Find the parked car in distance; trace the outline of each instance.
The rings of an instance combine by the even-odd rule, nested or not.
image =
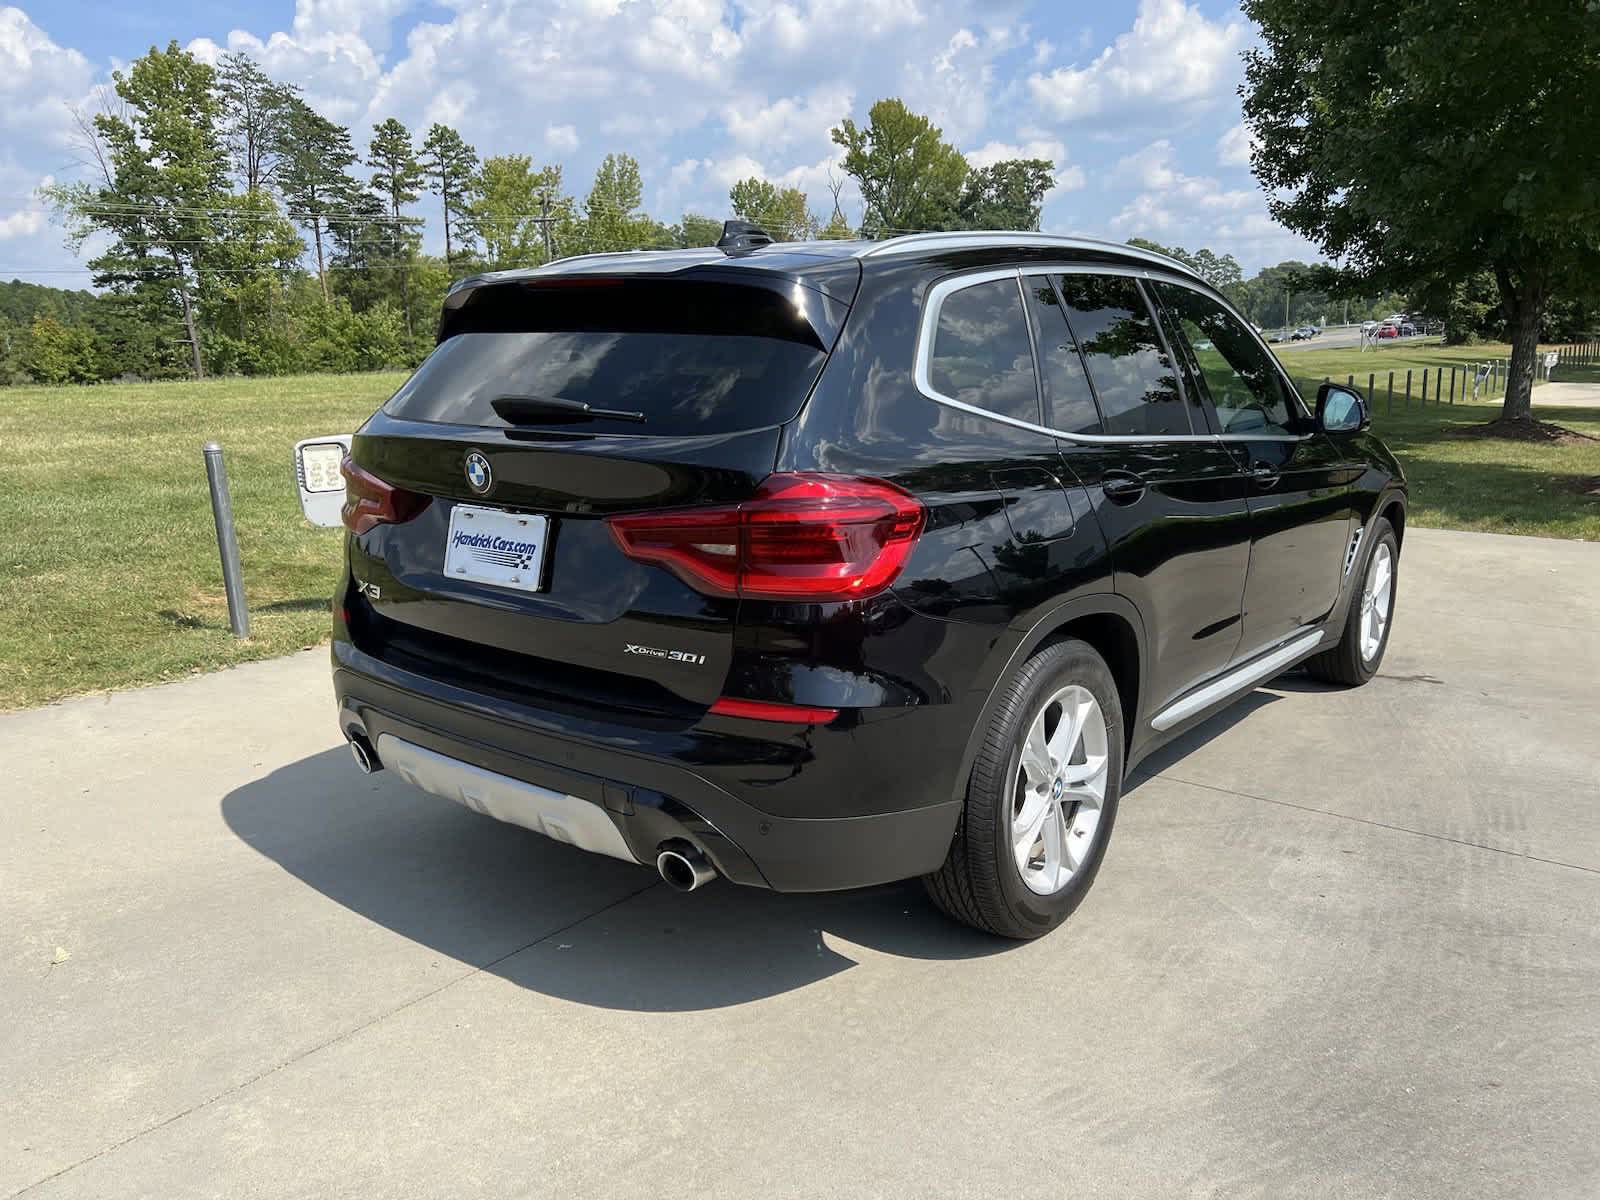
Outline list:
[[[1273,330],[1265,335],[1266,342],[1273,344],[1277,344],[1283,342],[1288,336],[1287,330]]]
[[[1401,323],[1399,327],[1399,333],[1403,336],[1415,336],[1418,332],[1418,327],[1412,321],[1408,320]]]
[[[1361,323],[1361,330],[1363,334],[1371,334],[1377,328],[1379,323],[1374,320],[1368,320]]]
[[[782,891],[838,890],[921,876],[938,908],[991,934],[1031,939],[1059,925],[1084,897],[1103,861],[1125,778],[1145,756],[1266,680],[1301,663],[1318,679],[1359,686],[1380,668],[1390,627],[1406,508],[1406,482],[1355,391],[1330,383],[1306,399],[1223,295],[1174,259],[1123,245],[1029,233],[925,233],[881,241],[776,244],[756,227],[731,221],[716,248],[592,255],[460,280],[446,295],[433,353],[355,435],[344,463],[346,543],[331,648],[339,724],[359,765],[584,849],[655,868],[671,886],[690,891],[715,878]]]
[[[1395,338],[1401,335],[1399,326],[1392,322],[1384,322],[1377,330],[1374,336],[1381,339]]]
[[[1301,326],[1294,330],[1291,336],[1291,340],[1296,341],[1308,340],[1316,336],[1316,331],[1313,327],[1307,326]]]

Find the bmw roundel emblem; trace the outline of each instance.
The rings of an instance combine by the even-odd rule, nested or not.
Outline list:
[[[488,460],[481,452],[473,451],[467,455],[465,462],[465,477],[468,485],[476,494],[486,494],[492,486],[492,471]]]

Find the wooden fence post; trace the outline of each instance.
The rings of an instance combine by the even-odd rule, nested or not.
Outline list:
[[[1422,372],[1420,405],[1425,409],[1429,390],[1429,368],[1424,368]]]
[[[1404,400],[1404,404],[1408,409],[1411,396],[1412,370],[1407,368]]]
[[[1457,368],[1452,365],[1450,377],[1449,403],[1453,406],[1455,402],[1456,387],[1457,381]]]
[[[1388,372],[1386,410],[1392,413],[1392,405],[1394,390],[1394,371]]]

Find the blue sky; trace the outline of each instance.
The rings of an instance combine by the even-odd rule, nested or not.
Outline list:
[[[757,173],[801,187],[826,216],[829,172],[838,158],[827,132],[847,112],[860,120],[874,99],[895,94],[932,117],[975,163],[1020,156],[1052,158],[1058,184],[1045,203],[1044,228],[1123,239],[1135,235],[1234,254],[1248,271],[1287,257],[1314,258],[1313,248],[1274,224],[1251,174],[1236,90],[1253,31],[1234,5],[1211,0],[1108,0],[1031,4],[987,0],[65,0],[0,7],[0,273],[66,286],[86,280],[32,192],[42,182],[80,173],[71,114],[117,66],[172,37],[206,58],[243,49],[366,142],[371,125],[392,114],[417,131],[436,120],[455,125],[482,155],[517,152],[562,165],[569,190],[581,196],[605,152],[626,150],[642,163],[649,212],[669,222],[686,210],[726,216],[728,185]],[[860,218],[859,199],[847,187],[843,204],[852,222]],[[434,199],[419,206],[438,238]]]

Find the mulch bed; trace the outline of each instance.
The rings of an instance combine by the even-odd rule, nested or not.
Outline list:
[[[1547,421],[1498,418],[1487,423],[1456,428],[1448,431],[1445,436],[1461,438],[1493,438],[1543,444],[1570,444],[1599,441],[1597,437]]]

